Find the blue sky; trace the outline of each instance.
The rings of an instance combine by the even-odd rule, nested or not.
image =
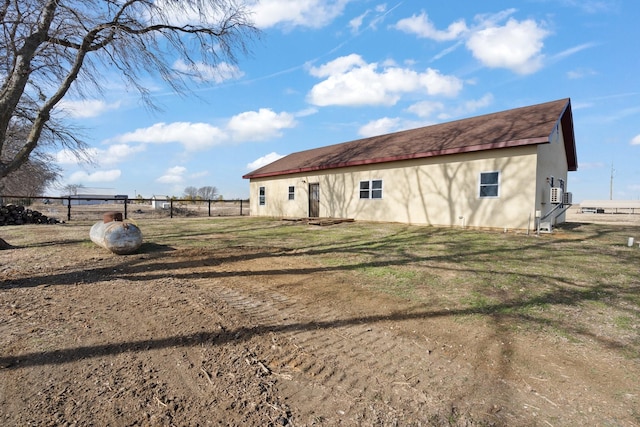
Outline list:
[[[135,92],[127,92],[112,70],[105,70],[103,98],[83,100],[65,99],[63,107],[83,128],[98,164],[91,166],[79,164],[63,150],[55,154],[64,172],[61,184],[78,184],[132,197],[158,195],[181,196],[187,186],[215,186],[226,199],[249,197],[249,183],[241,177],[252,170],[289,153],[365,137],[570,97],[572,101],[579,171],[570,173],[567,184],[576,202],[587,199],[609,199],[613,170],[613,199],[640,199],[640,52],[636,46],[640,36],[640,2],[635,0],[523,0],[515,2],[463,0],[452,2],[410,0],[385,2],[362,0],[263,0],[252,5],[254,23],[263,31],[262,37],[251,45],[252,55],[240,58],[237,65],[221,64],[217,69],[205,70],[208,80],[195,83],[194,94],[176,95],[160,80],[148,75],[146,84],[162,111],[153,112],[143,106]],[[185,66],[178,59],[169,59],[177,69]]]

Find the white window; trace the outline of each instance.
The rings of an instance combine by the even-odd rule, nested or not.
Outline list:
[[[259,187],[259,205],[261,206],[265,205],[266,199],[266,192],[265,187]]]
[[[289,186],[288,189],[288,200],[294,200],[295,198],[295,187],[293,186]]]
[[[479,198],[484,198],[499,197],[499,191],[500,173],[497,171],[490,172],[483,172],[480,174],[479,193]]]
[[[360,199],[382,199],[382,194],[383,189],[382,180],[373,180],[369,181],[360,181]]]

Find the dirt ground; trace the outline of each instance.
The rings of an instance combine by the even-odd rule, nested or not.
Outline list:
[[[206,248],[156,247],[137,255],[117,256],[89,244],[79,253],[77,244],[52,235],[42,244],[0,252],[0,425],[13,426],[189,426],[194,425],[267,426],[408,426],[446,425],[467,426],[543,426],[588,425],[631,426],[640,424],[638,361],[624,361],[616,349],[590,343],[572,345],[561,338],[519,332],[489,317],[453,317],[446,310],[429,311],[405,301],[351,285],[348,273],[326,270],[304,254],[281,257],[277,248],[239,248],[221,253]]]

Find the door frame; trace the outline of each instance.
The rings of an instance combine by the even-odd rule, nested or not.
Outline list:
[[[320,188],[319,183],[315,182],[316,183],[308,183],[308,218],[315,218],[319,217],[320,209]]]

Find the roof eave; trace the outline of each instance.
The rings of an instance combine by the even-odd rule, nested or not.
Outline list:
[[[563,135],[567,160],[567,166],[569,171],[577,171],[578,167],[576,146],[573,122],[571,103],[569,99],[559,119],[561,125],[563,130]]]
[[[262,178],[310,172],[333,169],[391,162],[433,157],[498,149],[540,144],[549,142],[549,137],[540,137],[536,138],[530,138],[512,141],[506,141],[455,148],[446,149],[406,155],[360,160],[299,168],[278,171],[259,173],[250,173],[243,176],[243,179],[247,179]]]

